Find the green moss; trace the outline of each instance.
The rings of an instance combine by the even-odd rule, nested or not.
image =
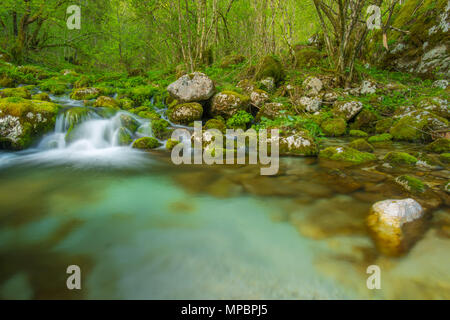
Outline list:
[[[89,114],[89,109],[85,107],[76,107],[66,110],[64,116],[65,117],[65,121],[72,127],[78,124],[88,118]]]
[[[25,99],[31,99],[31,95],[29,91],[24,87],[21,87],[17,88],[10,88],[4,89],[0,91],[0,98],[13,97],[17,97]]]
[[[127,96],[132,100],[134,101],[136,105],[142,105],[149,101],[156,95],[159,93],[159,89],[155,87],[151,86],[141,86],[133,88],[127,92]]]
[[[65,93],[68,87],[67,83],[57,78],[52,78],[44,81],[39,84],[41,90],[50,92],[51,93],[55,95],[61,95]]]
[[[285,76],[285,73],[282,66],[280,61],[276,58],[272,56],[267,56],[263,58],[263,59],[260,63],[257,69],[258,70],[256,74],[256,80],[261,80],[270,77],[274,78],[276,83],[278,83],[283,80],[284,80]]]
[[[439,157],[440,161],[446,164],[449,164],[450,162],[450,153],[442,153]]]
[[[78,100],[89,100],[97,98],[99,95],[100,97],[100,90],[99,90],[96,88],[82,88],[78,89],[74,89],[70,95],[71,99]]]
[[[385,118],[376,122],[375,131],[376,133],[380,134],[389,132],[389,131],[393,124],[394,120],[391,118]]]
[[[407,175],[403,175],[396,178],[395,181],[402,186],[408,191],[414,193],[421,193],[423,192],[427,189],[421,180],[411,176]]]
[[[363,138],[368,137],[368,134],[366,132],[359,130],[350,130],[349,133],[350,136],[355,137],[359,137]]]
[[[168,139],[166,143],[166,149],[171,150],[177,145],[180,143],[178,140]]]
[[[330,119],[326,120],[322,123],[321,127],[326,136],[331,136],[335,136],[333,137],[342,136],[346,131],[346,129],[347,125],[345,120],[341,118],[337,118],[335,119]]]
[[[417,141],[422,139],[423,134],[423,130],[428,121],[424,120],[417,119],[411,116],[405,116],[398,121],[390,130],[390,134],[392,135],[394,140],[413,141]]]
[[[418,160],[417,158],[407,153],[403,152],[399,152],[393,151],[394,152],[390,152],[384,157],[384,161],[385,161],[392,165],[415,165],[415,164]]]
[[[48,94],[43,92],[32,96],[32,100],[37,100],[50,102],[51,100]]]
[[[354,164],[360,164],[375,161],[376,159],[375,155],[366,152],[362,152],[352,148],[348,147],[330,147],[323,150],[319,153],[319,158],[329,160],[346,162]]]
[[[105,96],[101,96],[99,97],[98,97],[93,106],[96,107],[104,107],[116,109],[119,109],[119,103],[114,99],[110,97]]]
[[[244,56],[240,55],[230,55],[223,58],[220,67],[223,68],[229,68],[229,67],[243,63],[246,59]]]
[[[440,138],[431,143],[426,146],[426,150],[430,152],[437,153],[449,153],[450,151],[450,139]]]
[[[138,128],[139,128],[140,124],[137,120],[130,115],[128,114],[122,114],[121,113],[120,118],[121,125],[132,133],[135,133]]]
[[[152,120],[151,125],[152,131],[155,137],[159,139],[163,140],[167,139],[170,135],[172,131],[173,130],[168,129],[170,125],[166,120],[162,119]]]
[[[297,50],[295,54],[296,58],[296,67],[299,68],[305,68],[315,67],[320,64],[323,58],[321,52],[318,50],[314,48],[309,47],[306,47],[299,50]]]
[[[363,130],[369,132],[373,132],[378,118],[377,115],[373,112],[367,109],[363,109],[356,117],[354,122],[351,126],[352,129]]]
[[[150,137],[143,137],[134,141],[132,147],[134,148],[146,150],[158,148],[161,145],[157,139]]]
[[[246,130],[248,126],[254,119],[252,115],[245,111],[241,110],[236,113],[229,119],[228,119],[226,124],[228,128],[237,129],[242,129]]]
[[[124,110],[129,110],[133,108],[134,107],[134,103],[133,100],[127,98],[123,98],[118,101],[119,103],[119,107]]]
[[[123,146],[127,146],[131,144],[133,140],[130,132],[127,128],[123,127],[122,127],[120,128],[119,129],[117,139],[119,145]]]
[[[372,153],[374,150],[373,146],[370,144],[364,139],[359,139],[352,141],[349,145],[349,147],[355,149],[359,151],[370,152]]]
[[[139,111],[141,112],[137,112],[137,115],[142,118],[146,119],[157,120],[161,118],[160,114],[154,111]]]
[[[207,121],[204,126],[204,130],[215,129],[216,129],[224,133],[226,132],[226,126],[223,120],[213,119],[211,119]]]
[[[372,143],[376,143],[383,142],[391,141],[393,137],[392,136],[391,134],[385,133],[383,134],[373,136],[368,139],[368,142]]]

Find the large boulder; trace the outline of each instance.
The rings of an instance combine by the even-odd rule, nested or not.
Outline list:
[[[425,140],[429,140],[432,132],[434,131],[443,130],[448,128],[448,121],[445,119],[429,111],[413,109],[409,111],[396,116],[396,117],[401,119],[391,127],[390,132],[394,139],[395,140],[414,141]]]
[[[59,108],[59,106],[50,102],[31,100],[27,100],[16,97],[0,99],[0,149],[17,150],[21,150],[30,146],[34,139],[53,129],[55,124],[56,118]]]
[[[232,117],[236,113],[241,110],[248,111],[250,104],[250,98],[248,97],[232,91],[225,91],[215,95],[212,102],[211,108],[211,112],[213,116],[221,116],[227,119]]]
[[[357,101],[337,101],[334,105],[333,111],[332,111],[335,117],[343,117],[346,121],[350,121],[352,119],[362,110],[363,106],[361,102]]]
[[[302,85],[305,91],[306,95],[312,97],[316,96],[320,93],[323,88],[323,84],[321,80],[315,77],[309,76],[311,77],[306,78],[303,83]]]
[[[303,110],[312,113],[318,112],[320,109],[322,102],[319,98],[312,98],[305,96],[297,100],[296,102],[301,110]]]
[[[371,235],[379,251],[383,254],[391,256],[397,256],[405,253],[414,242],[420,234],[420,228],[424,211],[420,204],[413,199],[405,199],[401,200],[386,200],[375,203],[371,209],[367,220],[367,224]]]
[[[215,92],[215,87],[213,82],[208,76],[203,73],[197,72],[193,72],[195,73],[187,74],[182,76],[177,80],[169,85],[167,89],[170,95],[175,99],[181,102],[197,102],[209,100],[213,96]]]
[[[342,136],[346,131],[347,125],[346,121],[342,118],[338,118],[334,119],[328,119],[323,122],[322,121],[321,127],[322,131],[328,136],[334,136],[332,137]]]
[[[197,120],[201,120],[203,114],[203,110],[202,106],[198,103],[193,102],[191,103],[184,103],[178,104],[170,108],[167,112],[170,121],[179,124],[185,124],[187,125]]]

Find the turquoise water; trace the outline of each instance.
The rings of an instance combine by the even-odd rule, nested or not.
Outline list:
[[[170,164],[167,158],[150,154],[140,154],[147,160],[141,169],[128,168],[107,170],[72,167],[14,166],[0,171],[1,186],[0,191],[0,293],[2,298],[44,299],[48,298],[81,299],[322,299],[383,298],[432,298],[447,297],[449,293],[450,240],[436,236],[435,230],[430,230],[424,238],[406,257],[390,259],[377,256],[369,237],[363,232],[340,233],[333,231],[324,237],[315,236],[316,228],[328,230],[330,225],[341,225],[357,231],[370,204],[344,194],[331,193],[324,197],[324,189],[316,185],[316,196],[281,196],[271,197],[254,195],[246,184],[227,184],[223,178],[233,181],[259,169],[242,166],[238,168],[177,167]],[[374,262],[384,269],[382,290],[367,290],[365,269]],[[71,264],[79,265],[82,273],[82,289],[71,291],[66,288],[66,268]],[[288,159],[281,162],[285,168],[301,169],[302,176],[321,169],[306,160],[295,161]],[[329,212],[346,215],[337,219],[329,217]],[[323,214],[317,225],[310,216]]]

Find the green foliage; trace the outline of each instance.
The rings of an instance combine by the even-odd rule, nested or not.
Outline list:
[[[254,120],[253,116],[247,112],[242,110],[241,110],[236,113],[229,119],[228,119],[226,123],[227,127],[235,129],[242,128],[242,129],[246,129],[249,124]]]

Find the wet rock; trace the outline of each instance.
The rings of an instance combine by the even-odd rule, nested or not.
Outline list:
[[[120,120],[121,125],[132,133],[135,133],[139,127],[140,125],[140,123],[134,118],[131,115],[127,114],[121,114],[119,118]]]
[[[70,95],[71,99],[78,100],[90,100],[98,97],[99,95],[100,97],[100,90],[96,88],[81,88],[79,89],[74,89]]]
[[[215,87],[213,82],[208,76],[203,73],[197,72],[193,72],[195,73],[187,74],[182,76],[176,81],[169,85],[167,89],[169,93],[173,98],[182,102],[197,102],[209,100],[213,96],[215,92]]]
[[[319,158],[329,160],[346,162],[354,164],[360,164],[375,161],[376,159],[375,155],[366,152],[362,152],[349,147],[329,147],[319,152]]]
[[[177,145],[181,142],[180,141],[171,139],[168,139],[165,146],[167,150],[171,150]]]
[[[230,118],[240,110],[248,111],[250,104],[250,98],[248,97],[232,91],[225,91],[215,95],[213,99],[211,108],[211,112],[213,116],[221,116],[228,120]]]
[[[413,199],[408,198],[401,200],[386,200],[378,202],[373,205],[367,218],[367,224],[371,235],[379,251],[383,254],[391,256],[397,256],[406,253],[407,251],[422,233],[423,229],[423,219],[424,211],[421,205]]]
[[[368,142],[373,143],[387,142],[392,140],[393,138],[391,134],[385,133],[383,134],[373,136],[368,139]]]
[[[404,189],[411,193],[421,193],[423,192],[427,189],[421,180],[416,178],[409,175],[404,175],[397,177],[395,180],[395,182],[402,186]]]
[[[130,131],[124,127],[120,127],[117,134],[117,143],[121,146],[128,146],[133,142],[132,135]]]
[[[425,149],[430,152],[439,153],[446,153],[450,152],[450,139],[440,138],[427,145]]]
[[[146,150],[158,148],[161,145],[157,139],[150,137],[143,137],[134,141],[132,146],[133,148]]]
[[[355,149],[359,151],[370,152],[370,153],[374,152],[374,147],[370,144],[364,139],[359,139],[352,141],[349,145],[349,147]]]
[[[342,117],[347,121],[351,120],[352,119],[362,110],[363,106],[361,102],[357,101],[337,101],[334,105],[333,111],[332,111],[335,116],[338,117]]]
[[[193,102],[189,103],[183,103],[176,105],[173,107],[168,109],[167,114],[170,120],[171,121],[178,124],[185,124],[187,125],[196,120],[201,120],[203,113],[203,107],[198,103]]]
[[[384,157],[384,161],[385,161],[391,165],[396,166],[412,166],[416,164],[418,160],[418,159],[408,153],[402,152],[392,151],[394,152],[390,152]]]
[[[98,97],[93,106],[96,107],[104,107],[116,109],[119,109],[119,103],[114,99],[110,97],[105,96],[101,96],[99,97]]]

